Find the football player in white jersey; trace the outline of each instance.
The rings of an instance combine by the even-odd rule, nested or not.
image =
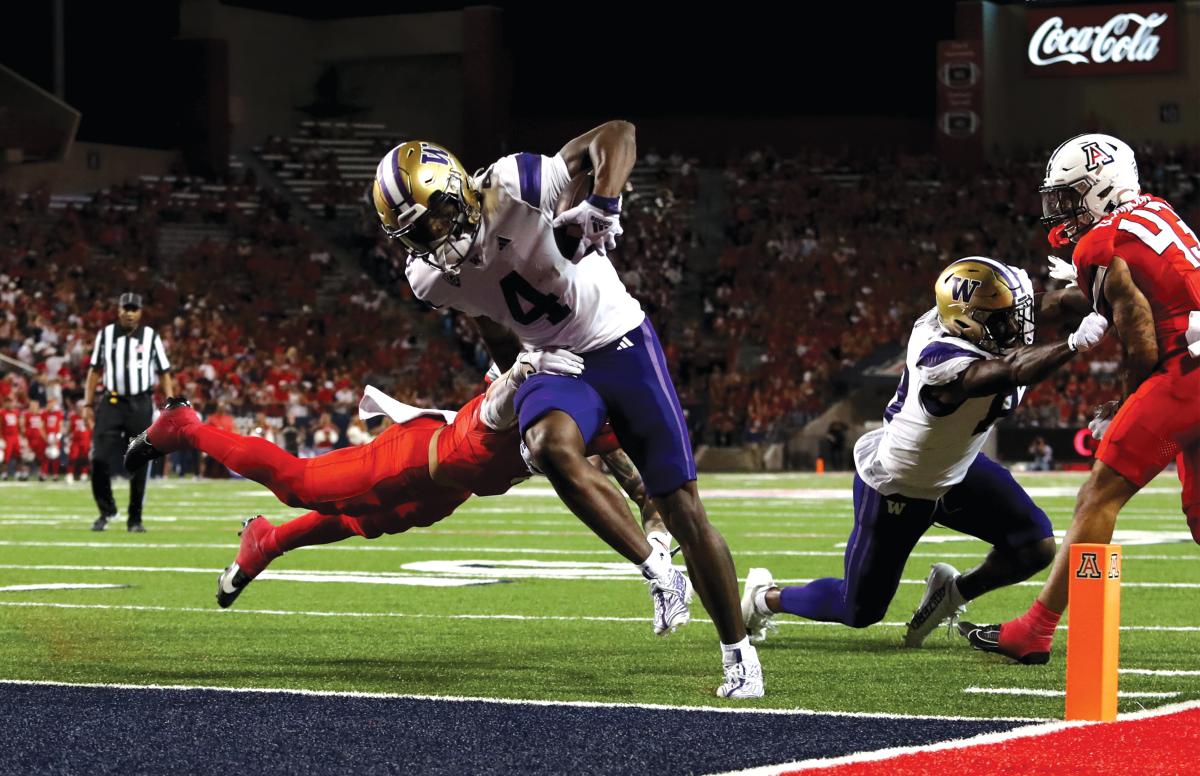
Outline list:
[[[716,692],[721,697],[750,698],[763,695],[762,670],[741,616],[734,565],[724,539],[709,522],[697,492],[695,467],[687,426],[656,333],[636,300],[627,292],[606,254],[620,235],[621,192],[636,158],[635,128],[627,122],[610,121],[570,141],[553,157],[524,153],[503,157],[473,179],[446,148],[417,140],[397,146],[380,161],[373,190],[374,205],[386,232],[400,241],[410,253],[405,274],[416,296],[434,306],[448,306],[475,317],[496,359],[505,366],[504,328],[515,334],[524,350],[568,350],[584,358],[582,376],[537,375],[524,383],[516,399],[521,433],[532,465],[547,476],[566,505],[601,538],[640,569],[650,584],[656,634],[665,635],[686,622],[693,583],[720,635],[725,679]],[[631,519],[623,495],[585,459],[585,446],[607,417],[639,471],[667,526],[683,550],[691,581],[671,565],[668,534],[642,534]],[[589,169],[595,174],[591,196],[556,217],[553,209],[571,178]],[[577,251],[564,257],[555,241],[554,226],[577,225],[583,233]]]
[[[967,602],[991,590],[1026,579],[1052,562],[1056,549],[1050,522],[1006,469],[980,452],[994,421],[1013,413],[1027,386],[1039,382],[1078,353],[1092,348],[1103,336],[1107,326],[1100,316],[1088,316],[1066,340],[1034,346],[1034,297],[1027,273],[991,258],[969,257],[953,262],[938,278],[935,288],[937,306],[916,320],[908,345],[905,369],[893,399],[885,410],[883,427],[867,433],[855,444],[854,527],[847,543],[843,578],[823,578],[802,586],[777,588],[766,568],[749,570],[742,609],[754,640],[764,639],[776,612],[861,628],[881,621],[896,592],[905,563],[918,540],[934,522],[987,541],[993,547],[980,566],[960,575],[950,564],[933,565],[924,596],[906,630],[904,645],[918,647],[939,624],[962,613]]]

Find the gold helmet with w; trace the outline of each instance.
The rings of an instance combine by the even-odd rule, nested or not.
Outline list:
[[[986,257],[974,256],[955,261],[941,273],[935,286],[938,315],[941,326],[947,333],[964,338],[990,353],[1001,354],[1019,344],[1032,344],[1034,335],[1034,313],[1032,285],[1025,271]]]
[[[372,199],[385,233],[401,241],[410,254],[429,262],[443,271],[454,272],[467,257],[477,235],[481,221],[480,198],[462,164],[444,147],[426,141],[410,141],[393,148],[379,163],[372,189]]]

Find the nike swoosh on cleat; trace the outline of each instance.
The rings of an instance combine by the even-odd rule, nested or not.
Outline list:
[[[226,569],[226,573],[221,576],[221,588],[223,592],[231,594],[236,592],[240,589],[232,584],[237,573],[236,564]]]

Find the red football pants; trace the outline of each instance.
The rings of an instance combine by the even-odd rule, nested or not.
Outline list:
[[[310,509],[311,513],[291,522],[304,524],[307,541],[299,545],[280,537],[280,551],[307,544],[326,543],[357,535],[370,539],[434,523],[446,517],[472,494],[435,484],[428,474],[428,445],[434,433],[445,424],[439,420],[423,417],[390,427],[370,444],[336,450],[316,458],[298,459],[263,438],[241,436],[206,425],[189,426],[184,435],[189,443],[243,476],[267,486],[285,505]]]

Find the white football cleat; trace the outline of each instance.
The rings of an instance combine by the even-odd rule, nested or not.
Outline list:
[[[903,646],[913,648],[921,646],[926,637],[942,624],[948,621],[951,627],[966,610],[966,603],[957,590],[956,582],[960,575],[954,567],[946,563],[937,563],[932,566],[927,581],[926,591],[911,620],[907,625],[903,642]]]
[[[688,623],[690,619],[689,605],[692,599],[693,589],[689,579],[674,566],[670,566],[668,575],[661,578],[651,578],[648,582],[654,609],[653,627],[655,635],[667,636],[677,628]]]
[[[775,587],[772,574],[767,568],[750,568],[747,574],[741,605],[744,622],[750,639],[752,643],[760,643],[766,639],[769,634],[774,632],[778,627],[774,620],[775,613],[771,612],[764,613],[759,610],[755,602],[760,591]]]
[[[724,682],[716,691],[716,695],[723,698],[742,699],[761,698],[764,694],[764,683],[761,665],[755,652],[750,648],[751,652],[743,655],[743,660],[724,667]]]

